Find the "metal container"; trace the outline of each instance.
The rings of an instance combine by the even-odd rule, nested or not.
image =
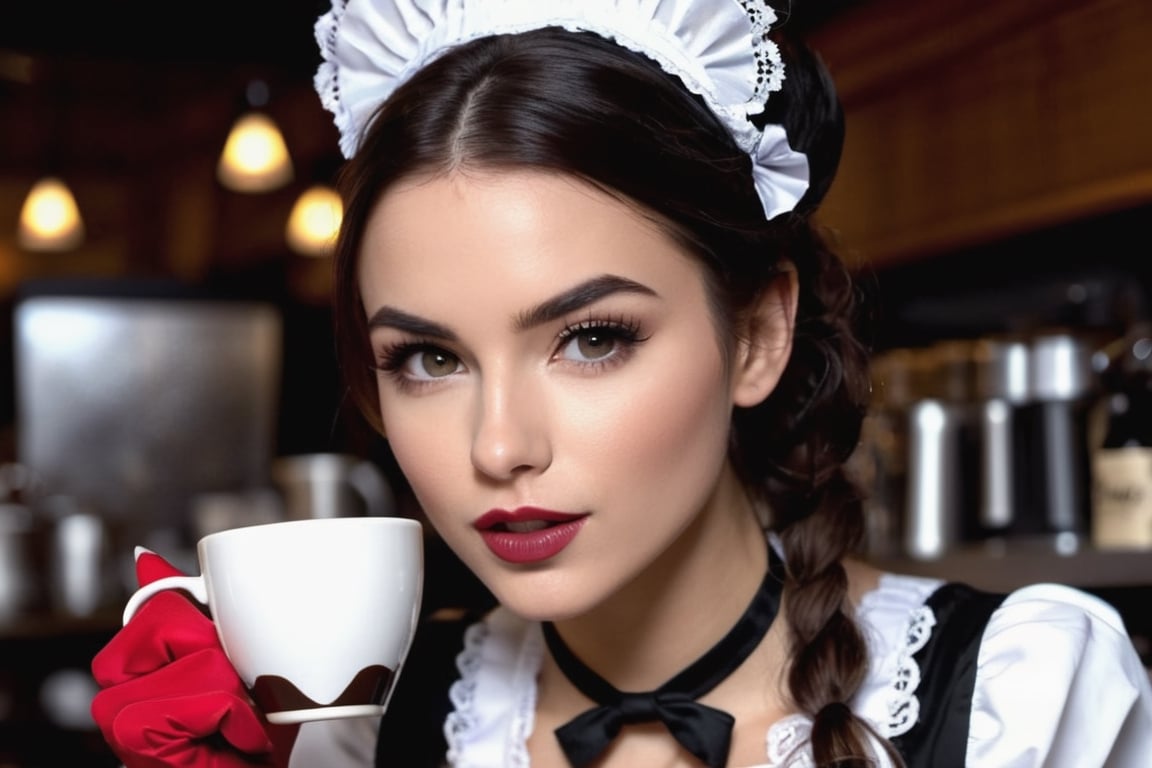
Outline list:
[[[1093,369],[1092,358],[1096,345],[1086,338],[1071,332],[1054,331],[1035,336],[1030,344],[1029,357],[1031,403],[1024,409],[1031,440],[1028,502],[1022,512],[1028,517],[1017,526],[1018,533],[1054,537],[1056,549],[1065,552],[1076,550],[1088,529],[1091,506],[1089,416],[1097,392],[1097,376]]]
[[[280,457],[274,461],[272,472],[273,482],[283,497],[285,518],[300,519],[366,515],[371,516],[389,516],[395,514],[395,502],[390,486],[381,471],[370,461],[350,455],[334,453],[319,453]]]
[[[959,417],[955,406],[939,399],[923,399],[910,406],[908,418],[908,486],[904,541],[905,554],[918,559],[933,559],[941,556],[958,543],[961,535],[962,507],[960,489],[962,483],[959,444]]]
[[[1027,466],[1022,453],[1025,445],[1019,434],[1022,425],[1018,410],[1033,397],[1029,373],[1030,356],[1028,343],[1022,339],[982,339],[976,346],[976,395],[979,414],[980,491],[979,524],[987,533],[1000,533],[1008,531],[1015,521],[1024,490],[1023,475]]]
[[[0,504],[0,623],[8,623],[41,611],[46,597],[43,588],[43,531],[37,524],[31,510],[26,505],[6,502]]]

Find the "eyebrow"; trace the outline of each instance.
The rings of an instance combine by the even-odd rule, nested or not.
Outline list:
[[[514,324],[518,330],[524,330],[550,322],[616,293],[632,293],[655,297],[659,295],[652,289],[642,284],[620,276],[605,274],[579,284],[519,314]]]
[[[458,337],[452,330],[445,326],[419,317],[390,306],[384,306],[377,310],[368,321],[368,328],[390,327],[412,335],[450,342],[456,341]]]
[[[522,331],[553,321],[614,294],[629,293],[657,297],[656,291],[642,284],[620,276],[606,274],[585,281],[518,314],[515,320],[515,329]],[[390,306],[384,306],[377,310],[368,321],[369,328],[389,327],[414,335],[450,342],[458,340],[456,333],[446,326],[408,313]]]

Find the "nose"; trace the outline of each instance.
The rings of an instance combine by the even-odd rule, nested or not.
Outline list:
[[[486,377],[479,394],[471,450],[471,462],[479,472],[495,480],[510,480],[523,474],[546,469],[552,461],[552,452],[547,427],[547,414],[541,393],[529,383],[504,375]]]

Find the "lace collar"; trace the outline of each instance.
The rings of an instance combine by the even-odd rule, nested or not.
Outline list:
[[[545,650],[539,624],[520,619],[499,607],[466,631],[464,647],[456,659],[460,675],[449,691],[453,710],[445,721],[448,764],[454,768],[530,768],[526,742],[533,729],[537,677]],[[852,708],[886,738],[902,735],[912,728],[918,719],[920,672],[913,655],[929,641],[936,618],[923,601],[941,584],[938,580],[884,574],[877,589],[864,595],[857,616],[872,651],[869,672]],[[766,735],[766,763],[755,768],[807,768],[813,764],[808,742],[811,722],[805,715],[793,715],[774,722]],[[887,766],[881,753],[881,766]]]

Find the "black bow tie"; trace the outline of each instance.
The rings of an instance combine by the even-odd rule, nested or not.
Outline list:
[[[572,768],[583,768],[596,760],[618,734],[624,724],[662,721],[681,745],[711,768],[724,768],[727,762],[734,719],[729,713],[698,703],[697,699],[711,690],[742,664],[763,639],[778,611],[782,587],[780,563],[773,549],[769,546],[769,568],[751,604],[730,632],[700,658],[655,691],[638,693],[621,692],[590,669],[569,650],[551,623],[543,624],[544,638],[558,666],[575,687],[598,704],[554,731]]]

